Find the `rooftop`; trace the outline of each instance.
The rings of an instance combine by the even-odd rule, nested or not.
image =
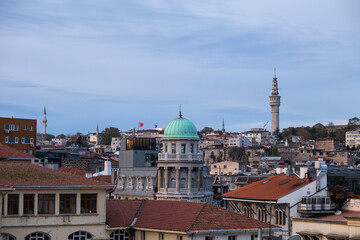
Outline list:
[[[251,199],[256,200],[277,200],[282,197],[308,184],[310,179],[300,179],[297,175],[293,174],[288,177],[284,174],[281,174],[272,176],[251,184],[229,192],[224,194],[225,199],[226,198]]]
[[[90,179],[69,173],[65,172],[58,171],[43,167],[30,164],[29,165],[19,164],[14,164],[0,163],[0,185],[6,185],[16,187],[65,187],[83,187],[87,186],[100,187],[113,187],[108,184],[103,182]]]
[[[0,159],[26,159],[30,160],[33,159],[37,159],[36,157],[30,154],[26,153],[23,152],[11,147],[0,143]]]
[[[134,223],[133,227],[162,230],[186,232],[193,231],[228,230],[256,229],[261,228],[268,228],[269,224],[217,207],[208,203],[200,202],[175,201],[157,200],[129,201],[125,200],[107,200],[107,224],[111,227],[128,227],[134,219]],[[272,225],[271,228],[276,228],[277,226]]]

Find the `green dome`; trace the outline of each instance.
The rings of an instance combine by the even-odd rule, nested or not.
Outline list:
[[[189,138],[198,139],[197,129],[193,123],[187,119],[181,117],[173,120],[166,126],[164,133],[163,138]]]

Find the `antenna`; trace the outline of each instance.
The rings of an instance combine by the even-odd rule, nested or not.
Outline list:
[[[276,78],[276,68],[274,68],[274,78]]]

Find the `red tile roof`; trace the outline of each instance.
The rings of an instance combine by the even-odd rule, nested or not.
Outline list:
[[[106,202],[106,223],[111,227],[129,227],[135,217],[137,212],[142,202],[143,201],[137,200],[131,200],[133,201],[125,200],[120,200],[108,199]]]
[[[102,175],[98,176],[95,176],[91,178],[98,181],[104,182],[108,184],[110,184],[115,185],[113,184],[112,184],[111,179],[111,175]]]
[[[310,182],[309,179],[302,179],[294,174],[288,177],[284,173],[279,175],[275,175],[254,183],[245,186],[230,192],[224,194],[224,198],[235,198],[267,200],[277,200],[282,197],[306,185]]]
[[[28,154],[6,145],[0,143],[0,159],[27,159],[29,160],[33,159],[37,159],[35,156]]]
[[[82,168],[71,166],[62,166],[64,167],[60,167],[59,170],[60,172],[64,172],[71,173],[71,174],[80,176],[85,177],[87,173],[95,173],[90,171],[89,171]]]
[[[55,187],[64,186],[69,187],[74,186],[96,186],[100,187],[101,186],[111,187],[106,183],[74,175],[69,173],[63,172],[58,171],[43,167],[30,164],[29,165],[19,164],[14,164],[0,163],[0,184],[3,184],[16,187],[27,186],[25,187],[38,186]]]
[[[126,227],[133,221],[137,213],[137,219],[132,227],[139,228],[185,232],[198,231],[225,230],[236,230],[249,229],[268,228],[269,224],[220,208],[208,203],[200,202],[175,201],[157,200],[129,201],[117,200],[107,200],[107,224],[111,227]],[[272,224],[271,228],[280,228]]]

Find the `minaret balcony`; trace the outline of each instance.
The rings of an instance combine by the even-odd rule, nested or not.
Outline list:
[[[163,153],[159,153],[158,156],[158,161],[202,161],[202,155],[201,153],[193,154],[190,153],[186,154],[179,154]]]

